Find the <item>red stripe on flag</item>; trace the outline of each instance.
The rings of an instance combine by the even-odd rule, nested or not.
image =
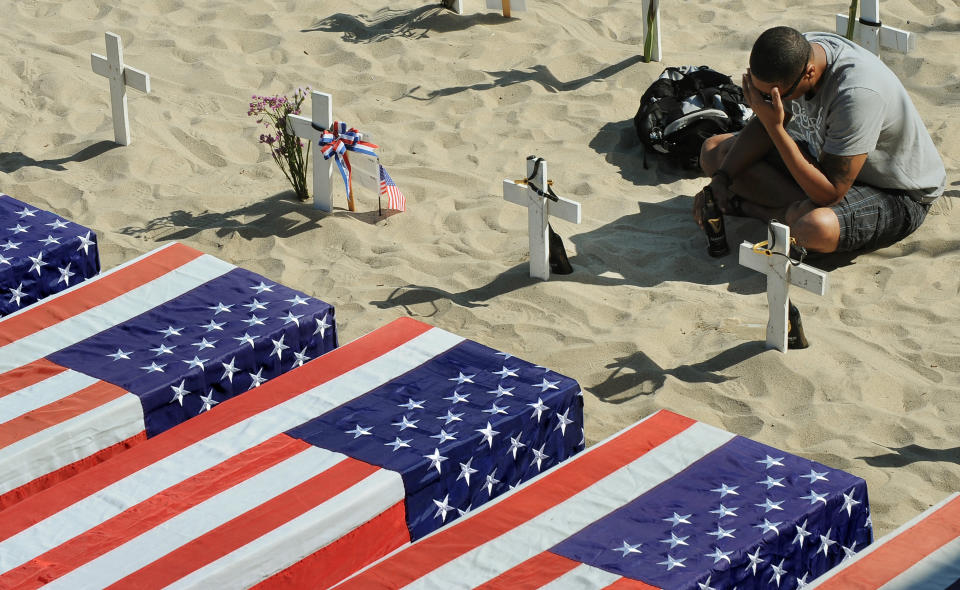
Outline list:
[[[499,502],[432,535],[421,540],[347,581],[343,587],[362,589],[377,587],[392,588],[406,585],[464,554],[530,520],[545,511],[577,494],[690,427],[696,421],[667,411],[661,411],[634,427],[581,455],[552,469],[548,476],[530,483],[506,496]]]
[[[875,589],[890,581],[921,560],[951,541],[960,538],[960,495],[914,525],[879,546],[872,552],[825,580],[818,588],[840,590]]]
[[[308,443],[283,435],[278,435],[205,471],[175,485],[92,528],[0,577],[0,587],[15,585],[20,588],[33,588],[60,577],[210,498],[295,455],[310,447]]]
[[[161,276],[182,265],[201,256],[202,252],[178,243],[175,243],[131,265],[84,283],[78,288],[28,308],[24,312],[12,316],[1,322],[0,346],[6,345],[95,307]]]
[[[297,486],[259,505],[255,508],[214,529],[208,533],[181,546],[148,565],[113,584],[109,588],[163,587],[251,542],[344,491],[381,468],[352,458],[347,457],[342,461]]]
[[[142,431],[136,435],[101,450],[52,472],[48,473],[20,486],[0,495],[0,510],[32,497],[38,493],[78,474],[146,440],[146,433]],[[0,521],[0,539],[5,539],[25,527],[7,532],[8,526],[13,524],[17,519],[11,509]],[[28,512],[21,521],[25,520],[29,526],[41,520],[37,514],[32,520]]]
[[[0,398],[19,390],[36,384],[68,369],[45,359],[40,359],[33,362],[0,374]]]
[[[539,554],[502,573],[488,582],[477,587],[478,589],[491,590],[505,590],[535,588],[539,588],[553,581],[579,566],[581,563],[548,551]]]
[[[641,581],[628,578],[620,578],[620,579],[605,587],[604,590],[662,590],[658,587],[649,585]]]
[[[127,394],[124,389],[104,381],[99,381],[74,393],[16,417],[0,425],[0,450],[38,432],[59,424]]]
[[[373,519],[299,562],[254,586],[258,590],[282,590],[290,588],[328,588],[349,575],[409,541],[409,532],[406,524],[404,502],[400,501]]]
[[[0,540],[8,538],[91,494],[205,438],[261,412],[295,397],[310,389],[336,378],[382,355],[429,330],[431,326],[409,318],[400,318],[383,327],[296,369],[271,380],[259,388],[221,403],[218,408],[229,407],[229,411],[206,412],[151,439],[151,444],[127,451],[122,461],[112,461],[78,475],[68,484],[58,486],[23,501],[19,510],[13,511],[0,520]]]

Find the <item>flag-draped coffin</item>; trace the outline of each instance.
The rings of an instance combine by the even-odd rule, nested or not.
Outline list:
[[[666,411],[661,411],[446,528],[397,551],[345,581],[339,588],[514,588],[659,588],[675,590],[798,588],[870,543],[872,536],[865,481],[848,474]]]
[[[954,493],[889,534],[818,579],[808,588],[824,590],[871,590],[877,588],[888,590],[949,590],[960,588],[960,494]]]
[[[64,290],[96,275],[100,269],[96,234],[87,228],[49,212],[0,193],[0,317],[10,314],[50,295]]]
[[[328,304],[183,245],[173,243],[0,320],[0,509],[141,441],[165,431],[322,354],[337,346],[333,307]]]
[[[7,509],[0,520],[0,586],[35,585],[40,579],[65,588],[144,585],[191,587],[328,587],[397,547],[428,534],[558,464],[583,448],[582,398],[577,382],[547,369],[405,317],[310,362],[99,465]]]

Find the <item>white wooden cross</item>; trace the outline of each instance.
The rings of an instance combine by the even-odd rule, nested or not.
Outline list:
[[[106,77],[110,80],[110,84],[112,115],[116,143],[126,146],[130,144],[129,122],[128,117],[126,87],[128,86],[145,93],[150,93],[150,80],[149,75],[137,69],[124,65],[123,60],[121,40],[118,35],[109,32],[105,33],[107,57],[91,53],[91,62],[93,71],[97,74]]]
[[[579,224],[581,220],[581,208],[579,203],[560,197],[555,201],[545,196],[538,194],[531,184],[535,185],[545,192],[548,185],[546,160],[531,155],[527,159],[527,178],[533,177],[529,183],[524,181],[503,180],[503,189],[505,201],[528,207],[528,222],[530,253],[530,276],[548,281],[550,274],[548,238],[548,219],[551,215],[573,223]]]
[[[773,222],[768,229],[768,248],[764,249],[746,242],[741,244],[739,252],[739,264],[767,275],[767,296],[769,308],[769,316],[766,333],[767,346],[785,352],[787,348],[788,322],[788,289],[791,284],[822,296],[827,290],[827,273],[805,264],[794,265],[788,257],[790,238],[789,228],[785,225]]]
[[[287,120],[287,131],[310,142],[313,150],[313,182],[314,208],[329,212],[333,210],[332,190],[333,184],[333,172],[335,164],[333,158],[325,160],[318,146],[319,141],[324,130],[330,129],[334,121],[332,114],[332,98],[330,94],[311,91],[311,119],[296,115],[288,115]],[[348,195],[348,204],[350,212],[355,210],[353,195]],[[369,134],[363,134],[363,140],[368,142],[372,139]]]
[[[505,18],[511,18],[511,10],[521,11],[525,11],[526,7],[525,0],[486,0],[486,8],[494,10],[500,10]],[[461,15],[463,14],[462,0],[443,0],[442,5]]]
[[[860,7],[860,19],[855,25],[853,39],[858,43],[875,54],[879,55],[881,47],[894,50],[903,53],[908,53],[916,48],[917,40],[916,35],[906,31],[881,24],[879,13],[879,0],[863,0]],[[839,34],[846,34],[849,15],[836,14],[836,29]]]

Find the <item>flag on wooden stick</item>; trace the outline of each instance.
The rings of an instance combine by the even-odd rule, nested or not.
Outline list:
[[[380,186],[380,196],[386,195],[388,198],[387,208],[401,211],[405,211],[405,198],[400,190],[382,165],[379,166]]]

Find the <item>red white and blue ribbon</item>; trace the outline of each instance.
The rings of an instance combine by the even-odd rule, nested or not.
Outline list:
[[[355,128],[350,127],[344,122],[334,121],[331,129],[322,131],[322,135],[318,142],[320,150],[325,160],[334,158],[344,182],[348,197],[352,200],[351,168],[348,155],[349,151],[377,158],[379,158],[375,150],[379,147],[372,143],[363,141],[361,133]]]

